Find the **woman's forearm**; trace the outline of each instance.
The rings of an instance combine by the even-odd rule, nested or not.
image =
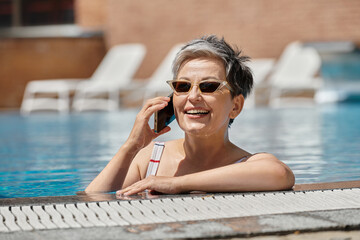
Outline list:
[[[125,143],[118,151],[116,154],[103,170],[100,173],[88,186],[85,190],[85,192],[107,192],[116,190],[121,188],[130,165],[133,159],[139,150],[132,145]]]
[[[256,161],[254,162],[249,162],[230,165],[205,171],[177,177],[176,181],[180,192],[198,191],[215,192],[228,192],[251,191],[265,191],[290,189],[294,184],[294,176],[290,169],[285,165],[277,162],[269,161]]]
[[[150,116],[155,112],[160,110],[166,106],[171,99],[168,97],[158,97],[150,100],[149,99],[137,115],[134,125],[126,142],[108,164],[94,180],[89,185],[85,190],[85,192],[106,192],[120,189],[123,185],[126,176],[129,170],[130,164],[139,151],[149,145],[153,139],[169,131],[169,127],[165,128],[158,133],[155,133],[150,127],[148,123]],[[132,179],[136,179],[139,171],[135,171],[132,177]]]
[[[271,191],[291,189],[295,182],[295,178],[291,170],[283,163],[270,154],[258,154],[247,161],[243,163],[237,163],[213,169],[175,177],[167,176],[150,176],[127,187],[118,191],[117,194],[122,195],[132,195],[138,193],[147,189],[168,194],[174,194],[194,191],[217,192],[234,192],[257,191]]]

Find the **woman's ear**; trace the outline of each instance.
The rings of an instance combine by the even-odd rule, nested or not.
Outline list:
[[[233,108],[229,115],[229,116],[231,119],[235,119],[241,112],[245,101],[243,96],[242,94],[237,96],[236,96],[232,99],[233,103]]]

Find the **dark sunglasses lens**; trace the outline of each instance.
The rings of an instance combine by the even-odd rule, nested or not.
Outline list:
[[[215,82],[202,82],[204,83],[200,83],[199,85],[201,92],[207,93],[211,93],[216,91],[218,88],[220,84],[221,83]]]
[[[187,82],[183,82],[179,81],[177,82],[173,82],[172,84],[176,92],[187,92],[189,91],[191,87],[191,83]]]

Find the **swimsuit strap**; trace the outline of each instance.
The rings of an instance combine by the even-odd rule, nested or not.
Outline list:
[[[161,157],[164,147],[165,143],[163,142],[155,142],[154,145],[151,157],[147,170],[146,177],[153,175],[155,176],[158,169]]]
[[[254,155],[249,155],[247,156],[246,156],[235,162],[235,163],[239,163],[243,161],[252,156]]]

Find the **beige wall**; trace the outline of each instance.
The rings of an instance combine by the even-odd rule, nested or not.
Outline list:
[[[37,80],[59,78],[89,78],[106,53],[105,47],[102,38],[39,38],[29,39],[25,38],[21,39],[12,39],[0,39],[0,109],[9,108],[16,108],[20,107],[26,83],[32,80]]]
[[[150,76],[167,53],[174,44],[187,41],[205,34],[215,34],[225,37],[229,43],[234,44],[243,49],[246,54],[254,58],[267,57],[278,57],[287,43],[297,40],[306,41],[325,41],[350,40],[360,43],[360,0],[300,0],[294,1],[282,0],[105,0],[75,0],[75,18],[77,24],[87,29],[104,29],[104,38],[45,38],[23,39],[0,39],[0,108],[15,108],[20,106],[21,101],[26,83],[31,80],[38,79],[73,77],[89,77],[103,57],[107,49],[116,44],[135,42],[145,43],[147,50],[147,54],[135,77],[139,78],[146,78]]]
[[[82,26],[82,27],[96,29],[102,29],[104,28],[106,24],[108,4],[107,5],[107,0],[76,0],[74,1],[75,5],[74,7],[75,11],[75,19],[76,23]]]
[[[360,0],[299,0],[295,1],[283,0],[183,0],[179,1],[171,0],[107,0],[108,7],[102,0],[92,0],[92,6],[108,13],[100,16],[96,14],[79,20],[79,24],[89,27],[94,22],[95,27],[104,24],[107,47],[116,44],[130,42],[141,42],[147,45],[148,53],[137,75],[139,77],[149,77],[173,44],[186,41],[205,34],[216,34],[224,37],[231,43],[235,44],[243,49],[245,53],[255,58],[262,57],[278,57],[286,44],[294,40],[309,41],[324,41],[345,40],[360,41]],[[92,12],[83,3],[89,1],[83,0],[78,0],[77,14],[85,16],[85,12]]]

